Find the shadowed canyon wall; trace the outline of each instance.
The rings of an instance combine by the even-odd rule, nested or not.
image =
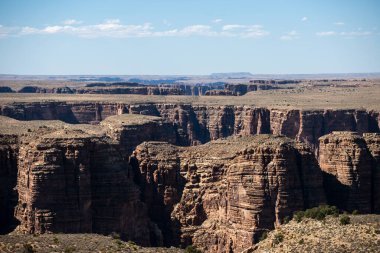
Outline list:
[[[0,137],[0,212],[7,215],[0,218],[1,228],[7,228],[16,225],[12,218],[14,214],[20,223],[18,230],[28,233],[61,232],[70,233],[89,232],[106,234],[117,232],[126,240],[133,240],[143,245],[174,245],[183,246],[193,244],[207,252],[240,252],[255,243],[263,232],[272,229],[295,211],[325,203],[334,204],[346,210],[357,209],[361,212],[380,212],[379,177],[380,135],[376,133],[367,133],[362,136],[357,133],[335,132],[319,139],[319,166],[313,149],[302,143],[282,136],[256,135],[268,132],[281,133],[299,140],[303,136],[318,141],[319,134],[327,129],[350,128],[361,131],[376,130],[376,125],[370,126],[379,117],[376,113],[357,110],[333,111],[292,111],[259,108],[224,106],[198,106],[165,104],[111,105],[84,103],[79,104],[53,103],[52,105],[38,104],[36,114],[25,114],[25,104],[2,107],[2,111],[28,117],[60,117],[56,110],[65,112],[77,123],[84,119],[94,122],[102,121],[98,124],[68,124],[61,121],[20,121],[1,116]],[[206,144],[184,147],[189,144],[197,144],[219,138]],[[351,124],[340,122],[341,117],[346,120],[351,120]],[[35,104],[26,110],[33,112]],[[105,119],[105,115],[114,115]],[[305,122],[305,117],[312,120]],[[231,135],[241,135],[224,138]]]
[[[363,213],[379,212],[379,189],[380,181],[379,160],[380,134],[364,134],[364,137],[352,132],[334,132],[320,138],[319,162],[325,178],[324,182],[328,201],[341,209],[350,211],[357,210]]]
[[[361,134],[363,133],[380,132],[380,112],[361,110],[314,110],[280,109],[259,108],[252,106],[208,106],[184,104],[132,104],[110,103],[80,102],[42,102],[40,103],[17,103],[2,105],[1,110],[2,115],[21,120],[34,120],[38,119],[51,120],[58,119],[70,123],[97,123],[110,116],[124,113],[160,116],[166,121],[174,125],[177,136],[178,144],[184,146],[201,144],[216,139],[233,135],[272,134],[280,134],[309,144],[314,150],[318,150],[318,138],[333,131],[355,131]]]
[[[170,238],[178,239],[181,246],[193,244],[207,252],[239,252],[258,241],[259,236],[268,229],[273,229],[275,224],[280,224],[286,216],[291,216],[294,211],[325,203],[325,197],[322,185],[322,174],[311,151],[304,145],[283,137],[275,137],[267,135],[259,135],[252,137],[245,137],[215,141],[201,146],[185,148],[157,142],[144,143],[137,147],[134,154],[132,166],[140,171],[139,183],[143,186],[144,201],[156,215],[152,219],[160,219],[163,223],[158,226],[172,234]]]

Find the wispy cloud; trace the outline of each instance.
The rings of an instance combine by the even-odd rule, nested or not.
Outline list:
[[[316,35],[318,36],[322,36],[320,37],[325,36],[333,36],[338,34],[334,31],[324,31],[322,32],[317,32]]]
[[[221,23],[223,20],[219,18],[212,20],[212,23]]]
[[[342,26],[346,24],[343,22],[334,22],[333,24],[337,26]]]
[[[231,24],[227,24],[229,25],[225,25],[222,27],[222,31],[220,34],[224,36],[228,36],[233,37],[233,36],[238,37],[250,38],[261,37],[269,35],[269,32],[264,30],[262,25],[247,25]]]
[[[118,19],[110,19],[100,23],[91,25],[82,25],[82,23],[73,19],[71,20],[66,20],[63,25],[51,25],[39,28],[30,26],[12,28],[0,26],[0,37],[15,36],[38,35],[45,35],[64,34],[86,38],[110,37],[119,38],[148,37],[201,36],[205,37],[210,36],[230,37],[255,38],[266,36],[270,33],[264,30],[261,25],[247,25],[233,24],[227,25],[217,28],[210,25],[195,24],[179,28],[157,30],[151,23],[137,24],[139,25],[129,24],[124,24]]]
[[[308,17],[304,16],[305,17],[302,17],[301,21],[304,22],[308,20]]]
[[[317,32],[316,35],[319,36],[323,37],[324,36],[337,36],[350,37],[354,37],[369,36],[373,34],[371,31],[363,31],[360,29],[356,31],[345,32],[327,31],[321,32]]]
[[[83,23],[84,22],[73,19],[68,19],[62,22],[64,23],[62,24],[67,25],[78,25]]]
[[[341,32],[340,35],[345,36],[351,37],[362,36],[369,36],[373,34],[371,31],[353,31],[351,32]]]
[[[280,37],[281,40],[291,40],[298,39],[299,37],[299,35],[297,31],[293,30],[294,31],[291,31],[285,34]]]

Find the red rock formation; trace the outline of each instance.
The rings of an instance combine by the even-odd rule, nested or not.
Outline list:
[[[205,96],[237,96],[235,95],[237,94],[232,91],[227,90],[213,89],[214,90],[210,90],[206,91]]]
[[[145,204],[141,201],[140,190],[139,186],[134,183],[134,174],[128,163],[128,156],[135,146],[146,140],[156,139],[175,142],[175,134],[171,125],[165,123],[157,117],[124,114],[120,116],[114,116],[102,122],[101,126],[81,125],[71,125],[58,121],[19,121],[0,116],[1,122],[0,151],[1,174],[0,203],[1,211],[9,216],[12,208],[12,181],[16,182],[17,167],[18,167],[17,186],[19,198],[15,214],[20,223],[19,230],[29,233],[62,232],[67,233],[97,233],[108,234],[112,232],[120,233],[122,238],[135,241],[145,245],[157,244],[162,246],[162,235],[155,224],[151,222],[148,216]],[[19,143],[14,142],[20,137]],[[4,216],[7,222],[11,220]]]
[[[140,144],[145,141],[165,141],[173,144],[177,143],[176,136],[172,123],[165,122],[159,117],[139,115],[123,114],[124,115],[111,116],[102,121],[99,125],[104,126],[106,134],[114,140],[116,140],[121,151],[126,158],[130,156],[133,150]]]
[[[144,143],[137,147],[132,162],[133,166],[139,169],[141,182],[145,191],[145,201],[152,211],[161,217],[171,217],[170,227],[161,224],[160,228],[179,240],[180,245],[194,244],[207,252],[239,252],[255,243],[262,232],[280,223],[286,216],[290,216],[295,210],[324,203],[324,194],[322,186],[322,177],[312,153],[304,146],[282,137],[256,136],[216,141],[196,147],[180,148],[162,143]]]
[[[374,111],[354,110],[297,110],[258,108],[251,106],[209,106],[185,104],[132,104],[110,103],[80,102],[46,102],[42,103],[16,103],[2,105],[0,114],[22,120],[49,119],[59,119],[71,123],[98,123],[110,116],[125,113],[159,116],[176,127],[178,145],[197,145],[216,139],[233,135],[250,135],[260,133],[268,133],[284,135],[306,143],[317,151],[319,143],[318,138],[333,131],[356,131],[361,134],[367,132],[379,132],[380,120],[379,113]]]
[[[324,182],[328,201],[341,209],[350,211],[357,210],[361,212],[368,213],[372,211],[372,172],[371,155],[367,148],[365,140],[357,134],[352,132],[334,132],[320,138],[319,163],[321,168],[325,173],[325,178]]]

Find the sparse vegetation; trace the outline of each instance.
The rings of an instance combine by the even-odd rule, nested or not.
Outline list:
[[[114,239],[120,239],[121,238],[119,233],[113,232],[109,235]]]
[[[352,214],[354,215],[358,215],[359,213],[359,211],[355,209],[356,210],[353,210]]]
[[[341,216],[339,222],[340,220],[340,224],[342,225],[345,225],[350,224],[350,217],[347,215],[345,214]]]
[[[265,240],[268,236],[268,231],[264,231],[261,236],[260,235],[259,241],[261,241]]]
[[[189,247],[188,245],[185,249],[185,253],[203,253],[195,247],[191,245]]]
[[[76,248],[72,246],[68,247],[64,249],[64,253],[71,253],[75,252]]]
[[[289,216],[285,216],[287,217],[284,217],[283,222],[283,224],[285,224],[289,223],[290,219],[291,220]]]
[[[26,253],[35,253],[35,251],[32,245],[28,243],[24,243],[26,244],[23,244],[23,252]]]
[[[306,211],[301,211],[295,212],[293,216],[296,221],[299,222],[305,217],[305,218],[309,218],[319,220],[324,220],[326,216],[331,215],[335,217],[339,216],[339,211],[337,207],[333,206],[323,205],[321,206],[320,206],[305,210]]]
[[[276,245],[281,243],[281,241],[282,243],[284,239],[284,235],[280,232],[276,234],[275,234],[273,239],[272,241],[272,245]]]

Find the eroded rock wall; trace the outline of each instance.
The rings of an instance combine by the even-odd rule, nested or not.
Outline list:
[[[378,200],[379,202],[378,187],[379,178],[378,171],[378,158],[379,140],[378,135],[373,134],[365,135],[365,138],[354,132],[334,132],[320,138],[319,163],[321,168],[324,173],[324,181],[327,198],[330,203],[336,205],[341,209],[350,211],[357,210],[363,213],[369,213],[375,211],[374,208],[378,210]]]
[[[108,234],[113,231],[119,233],[125,238],[131,239],[146,245],[150,244],[149,218],[147,218],[145,205],[140,201],[140,191],[129,176],[129,167],[123,160],[110,140],[85,136],[78,132],[78,137],[70,133],[69,137],[62,137],[66,133],[53,133],[58,136],[46,136],[40,139],[21,145],[19,155],[19,168],[18,185],[19,201],[16,211],[16,217],[22,222],[18,229],[30,233],[61,232],[66,233],[97,233]]]
[[[177,136],[177,144],[185,146],[190,145],[198,145],[216,139],[233,135],[250,135],[264,133],[280,134],[307,143],[317,152],[319,143],[318,138],[333,131],[355,131],[360,134],[370,132],[379,133],[380,119],[379,113],[374,111],[358,110],[310,110],[292,109],[258,108],[254,106],[227,106],[156,103],[139,104],[81,102],[47,102],[45,103],[17,103],[2,105],[0,114],[21,120],[29,120],[42,119],[47,120],[58,119],[70,123],[98,123],[108,117],[125,113],[159,116],[174,126]]]
[[[260,136],[221,140],[196,147],[182,148],[163,143],[144,143],[137,147],[132,160],[132,165],[135,171],[140,172],[139,181],[145,192],[143,196],[148,206],[155,214],[165,218],[165,225],[159,224],[160,228],[171,236],[174,244],[178,243],[182,246],[193,244],[207,252],[239,252],[256,242],[263,231],[273,228],[276,224],[280,224],[286,216],[290,216],[294,211],[325,203],[325,198],[322,185],[322,175],[317,163],[311,151],[302,144],[297,144],[284,137],[273,137],[265,135]]]

